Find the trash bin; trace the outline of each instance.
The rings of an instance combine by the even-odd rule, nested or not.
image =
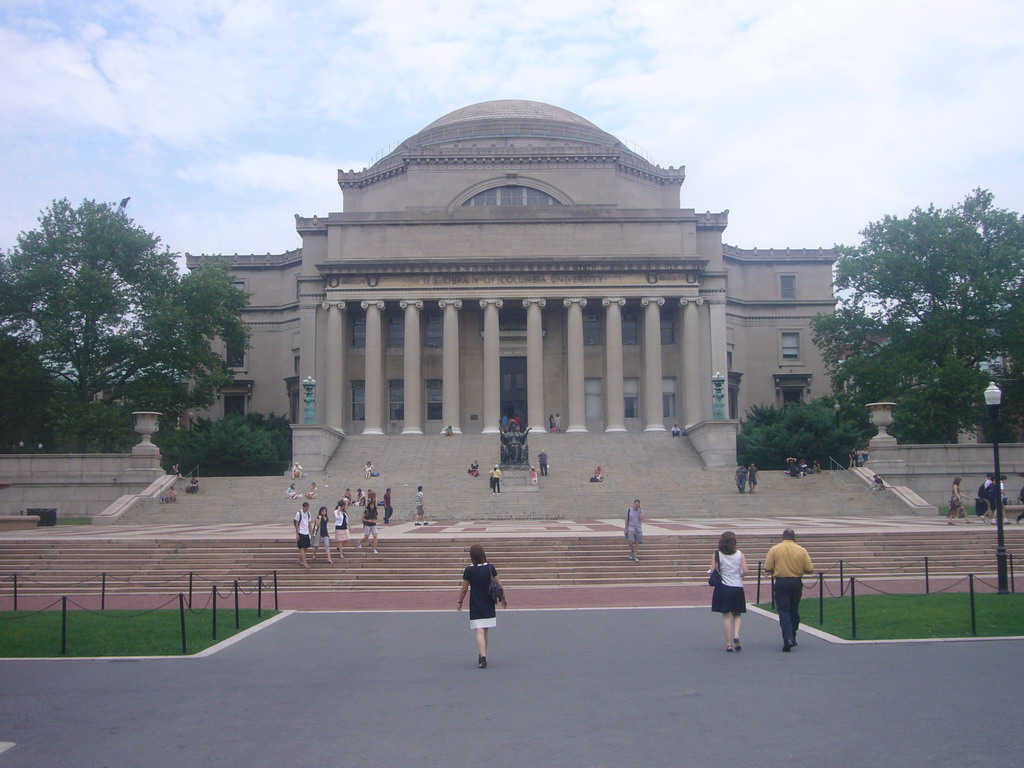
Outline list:
[[[986,500],[979,498],[975,498],[975,516],[982,516],[988,511],[988,506]]]
[[[56,526],[57,509],[45,508],[30,508],[26,510],[26,514],[39,516],[39,521],[38,526]]]

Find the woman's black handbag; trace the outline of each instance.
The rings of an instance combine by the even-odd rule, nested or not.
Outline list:
[[[496,603],[501,603],[505,602],[505,596],[503,588],[499,582],[495,578],[492,573],[488,587],[488,596]]]
[[[716,567],[710,574],[708,580],[708,585],[714,587],[722,585],[723,583],[719,567],[720,567],[719,554],[716,550],[715,557]]]

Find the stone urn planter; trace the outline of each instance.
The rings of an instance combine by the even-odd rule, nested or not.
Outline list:
[[[158,423],[158,418],[163,414],[159,412],[140,412],[131,413],[135,418],[135,431],[142,436],[141,442],[133,448],[132,453],[138,455],[159,455],[159,448],[151,440],[151,435],[159,430]]]
[[[879,431],[869,442],[869,446],[892,445],[896,445],[896,439],[887,432],[887,428],[892,424],[893,419],[892,410],[897,404],[893,402],[878,402],[865,405],[870,412],[872,422]]]

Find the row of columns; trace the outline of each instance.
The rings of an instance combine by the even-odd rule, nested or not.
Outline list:
[[[601,299],[605,312],[605,374],[606,432],[625,432],[622,311],[626,301],[622,296]],[[662,368],[660,309],[665,303],[665,297],[643,297],[645,431],[664,431],[662,400]],[[423,379],[421,373],[421,315],[423,300],[400,300],[405,322],[404,350],[404,434],[422,434]],[[589,299],[575,297],[562,299],[567,312],[567,432],[586,432],[585,403],[583,312]],[[359,305],[366,312],[365,391],[365,418],[363,434],[382,435],[383,355],[382,300],[363,300]],[[324,415],[327,426],[342,429],[344,393],[343,313],[347,303],[335,300],[323,303],[327,311],[324,383]],[[484,314],[483,349],[483,433],[498,433],[500,416],[500,353],[499,312],[505,301],[499,297],[478,300]],[[535,432],[545,432],[542,309],[548,304],[545,298],[529,298],[521,300],[527,311],[527,425]],[[443,299],[438,302],[443,312],[442,421],[460,434],[459,311],[463,305],[462,299]],[[702,381],[699,373],[700,343],[698,306],[704,301],[698,297],[681,297],[682,312],[683,403],[687,426],[701,419]],[[711,302],[711,369],[725,370],[725,303]],[[313,348],[304,321],[301,353],[306,361]]]

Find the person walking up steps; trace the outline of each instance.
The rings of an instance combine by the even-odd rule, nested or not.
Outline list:
[[[494,566],[488,563],[482,545],[476,544],[470,547],[471,564],[464,569],[462,582],[458,599],[457,610],[462,611],[466,593],[470,589],[470,624],[475,633],[478,652],[478,668],[487,668],[488,630],[496,626],[496,602],[500,602],[503,608],[508,608],[503,589]],[[497,583],[498,595],[494,595],[491,586],[492,580]]]
[[[643,513],[639,499],[635,499],[632,507],[627,509],[625,517],[625,536],[630,550],[629,559],[639,562],[638,547],[643,541],[642,525],[643,521]]]
[[[418,526],[422,525],[425,526],[429,524],[425,519],[424,496],[423,487],[421,484],[417,489],[414,499],[415,517],[416,518],[415,525]]]
[[[310,547],[310,524],[311,520],[308,502],[303,502],[301,508],[296,514],[293,521],[296,534],[296,540],[298,551],[298,564],[305,568],[309,568],[306,558],[306,553]]]
[[[802,597],[803,585],[802,576],[813,572],[813,565],[807,551],[795,542],[795,533],[793,529],[785,529],[782,535],[782,541],[769,549],[764,565],[765,571],[774,576],[774,595],[783,641],[782,652],[789,652],[797,645],[796,634],[799,627],[799,604]]]
[[[502,474],[499,465],[494,465],[494,469],[490,471],[490,487],[492,494],[501,494],[500,483]]]

